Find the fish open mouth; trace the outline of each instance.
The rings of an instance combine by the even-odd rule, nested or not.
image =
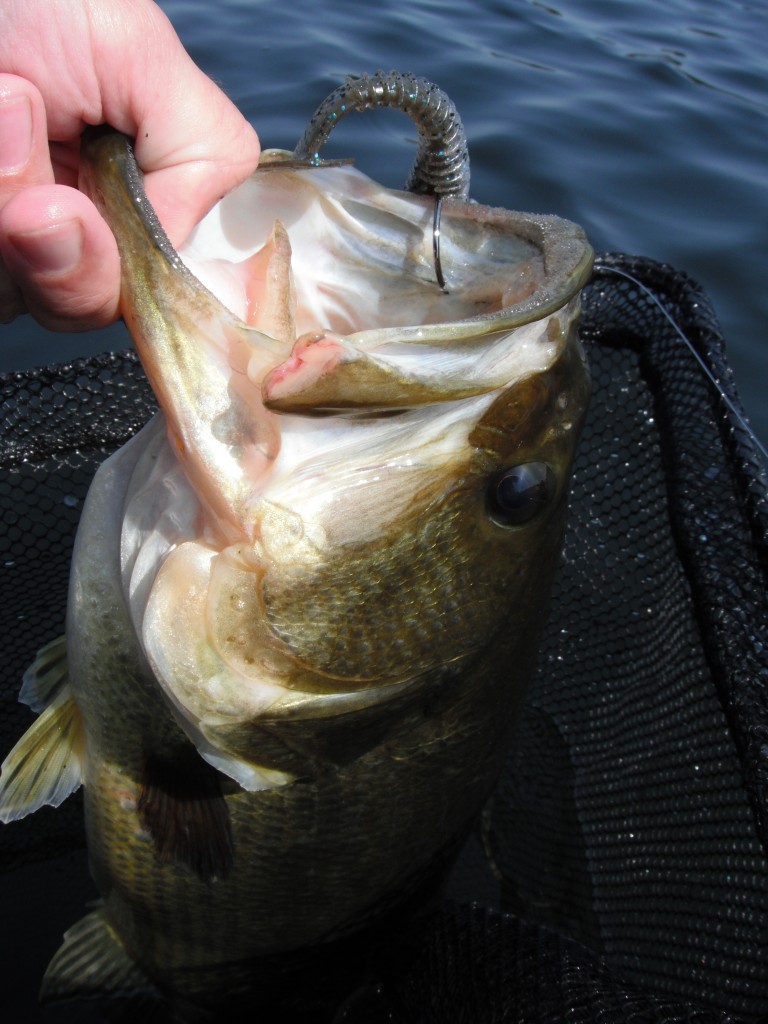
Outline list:
[[[269,150],[259,171],[200,223],[180,254],[198,278],[244,322],[273,334],[268,316],[276,295],[284,295],[295,323],[295,337],[320,330],[346,335],[454,322],[493,313],[518,304],[544,287],[547,276],[542,246],[509,230],[504,213],[444,199],[441,217],[441,266],[446,285],[441,289],[436,277],[433,240],[435,199],[386,190],[350,166],[295,168],[289,155]],[[283,279],[290,267],[292,282]],[[271,290],[272,302],[262,293]]]
[[[297,167],[289,154],[268,150],[263,167],[200,223],[180,253],[186,265],[244,324],[287,347],[280,361],[255,357],[249,364],[248,377],[264,386],[265,405],[278,411],[320,414],[354,409],[382,412],[487,393],[542,367],[521,329],[566,306],[583,282],[590,260],[579,228],[557,218],[513,214],[449,198],[441,201],[441,288],[436,279],[433,246],[435,198],[384,189],[350,166]]]

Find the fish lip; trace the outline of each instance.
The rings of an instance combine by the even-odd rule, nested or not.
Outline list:
[[[202,290],[209,292],[186,265],[182,257],[171,242],[146,194],[144,186],[144,175],[135,156],[135,140],[129,135],[119,131],[106,124],[86,126],[81,136],[80,148],[81,154],[78,187],[89,196],[100,209],[104,206],[103,191],[96,176],[110,174],[119,181],[126,198],[144,226],[149,241],[162,255],[174,271],[191,280]]]
[[[524,300],[490,313],[481,313],[463,319],[427,325],[421,328],[425,337],[444,331],[447,326],[483,324],[487,328],[476,333],[480,335],[525,325],[550,315],[565,306],[588,282],[592,274],[595,254],[580,225],[555,215],[526,213],[464,201],[454,197],[447,197],[442,200],[445,215],[462,209],[464,216],[502,227],[537,246],[544,257],[545,283]],[[469,331],[467,337],[476,336],[475,331]]]

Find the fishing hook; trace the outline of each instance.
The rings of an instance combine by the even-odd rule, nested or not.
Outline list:
[[[433,256],[435,271],[437,282],[442,291],[447,293],[448,291],[442,269],[440,254],[441,225],[441,216],[443,197],[439,194],[435,196],[435,202],[433,218],[433,231],[432,235],[433,247]]]

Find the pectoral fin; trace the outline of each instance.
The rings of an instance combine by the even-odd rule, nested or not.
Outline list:
[[[68,684],[64,684],[49,705],[20,739],[3,763],[0,781],[0,821],[8,822],[20,819],[46,805],[57,807],[80,786],[82,779],[82,722]]]
[[[218,772],[199,757],[195,751],[187,748],[179,748],[159,754],[147,754],[138,809],[141,820],[152,836],[157,856],[162,861],[183,864],[205,881],[226,877],[232,869],[234,855],[228,808],[223,795]]]
[[[52,959],[43,978],[39,1000],[45,1003],[65,999],[104,997],[109,998],[136,996],[143,994],[149,996],[156,995],[156,991],[143,972],[128,954],[107,922],[100,908],[83,918],[65,933],[64,942]]]

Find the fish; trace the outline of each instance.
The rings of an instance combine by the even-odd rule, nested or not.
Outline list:
[[[87,497],[73,557],[65,636],[43,649],[25,676],[21,696],[39,715],[2,765],[0,816],[5,823],[64,800],[82,784],[90,869],[102,899],[67,932],[43,979],[42,999],[154,992],[172,1003],[211,1009],[237,993],[258,1001],[280,958],[351,942],[414,898],[460,845],[496,783],[530,684],[564,532],[571,465],[589,398],[589,373],[578,337],[579,292],[591,272],[592,251],[580,227],[555,216],[520,214],[448,197],[440,205],[441,285],[435,277],[435,197],[386,189],[349,164],[309,165],[282,151],[267,151],[254,175],[206,215],[179,253],[173,249],[147,199],[129,138],[100,128],[82,140],[83,189],[96,201],[117,239],[122,265],[121,308],[161,411],[98,469]]]

